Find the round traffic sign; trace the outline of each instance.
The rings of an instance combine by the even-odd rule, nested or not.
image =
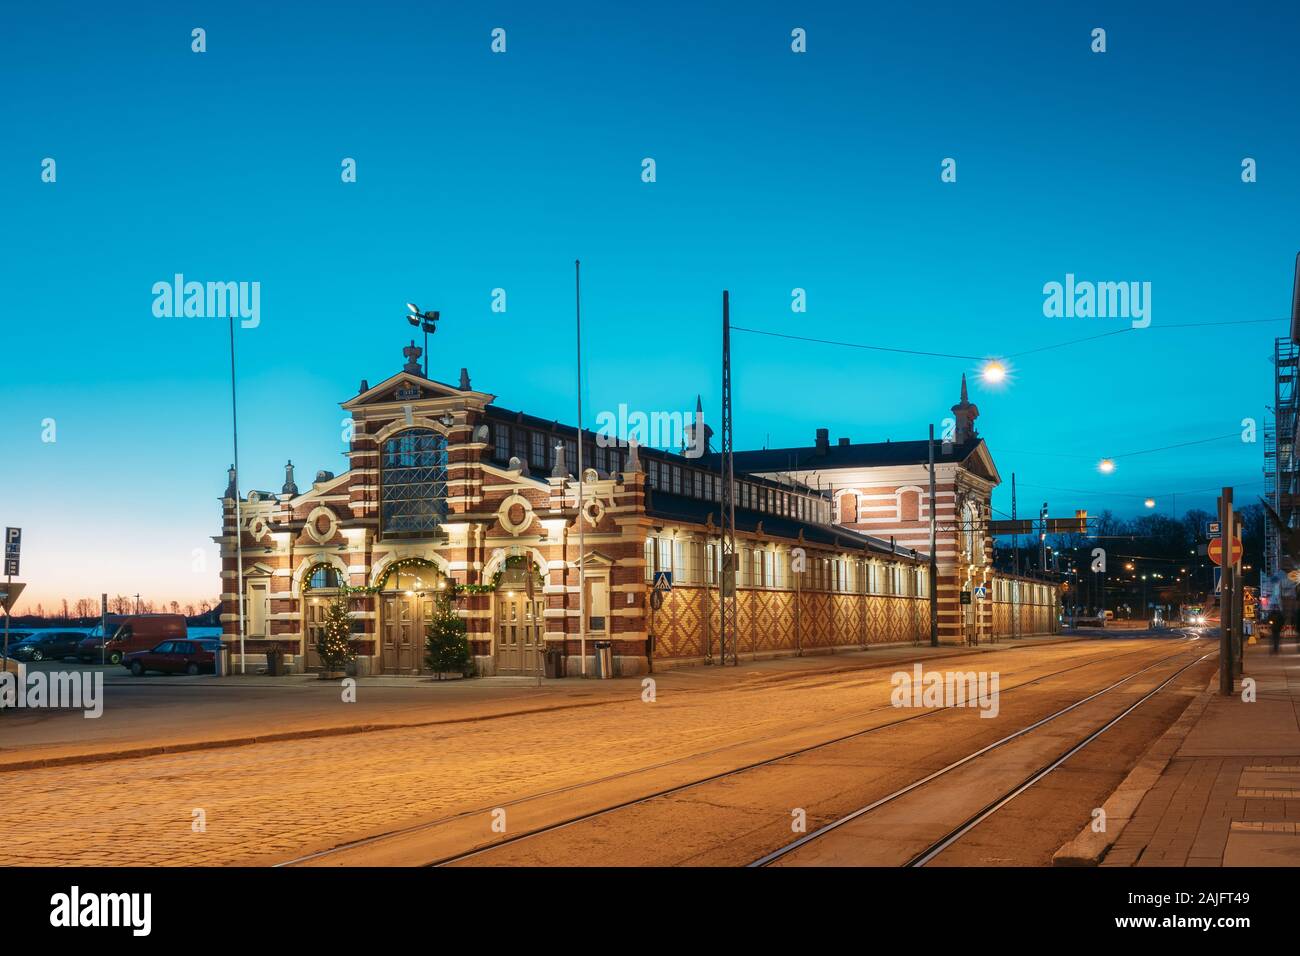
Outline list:
[[[1223,565],[1223,538],[1217,538],[1210,541],[1207,548],[1207,553],[1213,563],[1217,565]],[[1230,553],[1230,561],[1234,564],[1241,562],[1243,552],[1242,543],[1240,537],[1234,537],[1231,542]]]

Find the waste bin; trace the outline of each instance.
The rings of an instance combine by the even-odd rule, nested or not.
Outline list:
[[[216,675],[220,677],[230,675],[232,670],[232,652],[229,644],[223,642],[215,655]]]
[[[607,679],[612,678],[612,641],[596,641],[595,646],[595,676],[599,679]]]
[[[545,664],[545,677],[549,679],[553,679],[565,677],[564,652],[558,649],[548,649],[545,653],[544,666]]]

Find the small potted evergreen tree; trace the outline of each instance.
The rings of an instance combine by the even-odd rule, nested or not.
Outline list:
[[[426,640],[426,662],[440,681],[445,673],[457,673],[470,677],[472,668],[466,623],[457,613],[450,595],[440,593],[436,598],[436,603],[433,618],[427,629]]]
[[[345,675],[347,666],[355,656],[351,646],[351,635],[352,621],[346,592],[342,589],[326,608],[316,649],[324,667],[320,679],[338,679]]]

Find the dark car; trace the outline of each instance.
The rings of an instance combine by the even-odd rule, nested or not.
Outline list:
[[[34,632],[29,629],[11,629],[8,635],[8,645],[11,655],[16,646],[31,636]],[[0,630],[0,654],[3,650],[4,634]]]
[[[11,647],[10,655],[14,660],[39,662],[45,660],[60,661],[77,655],[80,644],[85,636],[83,632],[63,631],[44,631],[35,633],[15,647]]]
[[[150,671],[196,675],[202,673],[215,673],[215,657],[211,641],[187,640],[165,641],[150,650],[127,653],[121,662],[134,676],[141,676]]]

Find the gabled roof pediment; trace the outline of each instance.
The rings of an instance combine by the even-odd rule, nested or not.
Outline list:
[[[340,405],[343,409],[350,410],[365,406],[393,404],[397,405],[431,399],[458,397],[473,399],[485,404],[495,401],[495,395],[470,390],[466,390],[407,372],[401,371]]]

